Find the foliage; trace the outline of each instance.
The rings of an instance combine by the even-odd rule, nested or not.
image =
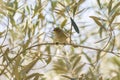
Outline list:
[[[0,0],[0,79],[9,80],[67,80],[120,80],[120,74],[119,70],[120,62],[119,56],[120,52],[120,28],[119,24],[120,24],[119,20],[120,12],[120,0],[106,0],[102,2],[101,0],[43,0]],[[69,36],[70,40],[68,43],[62,43],[54,41],[54,37],[53,28],[59,27]]]

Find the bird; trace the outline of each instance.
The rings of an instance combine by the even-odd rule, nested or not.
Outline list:
[[[68,43],[67,38],[68,40],[68,38],[64,31],[58,27],[56,28],[54,28],[53,32],[54,30],[54,38],[55,42],[64,43]]]

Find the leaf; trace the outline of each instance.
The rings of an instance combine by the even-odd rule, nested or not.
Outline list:
[[[9,15],[10,21],[12,25],[12,26],[16,26],[15,20],[14,19],[12,15]]]
[[[58,1],[51,1],[52,10],[54,10],[56,6],[57,2]]]
[[[79,0],[78,4],[77,2],[78,5],[82,4],[85,0]]]
[[[97,62],[101,59],[100,54],[101,56],[101,51],[96,51],[98,52],[96,58],[96,62]]]
[[[70,17],[72,25],[77,33],[79,33],[79,31],[78,27],[72,18]]]
[[[105,27],[102,25],[98,18],[94,16],[90,16],[90,18],[92,18],[95,22],[95,23],[106,31]]]
[[[110,0],[108,6],[108,13],[112,12],[111,11],[112,5],[112,0]]]
[[[102,25],[99,21],[98,22],[99,18],[94,16],[90,16],[90,18],[92,18],[95,22],[95,23],[101,27]]]
[[[2,32],[0,32],[0,37],[1,39],[2,35],[6,32],[4,31]]]
[[[65,8],[66,6],[60,2],[58,2],[61,6]]]
[[[0,49],[1,49],[6,46],[8,45],[0,45]],[[3,56],[2,54],[0,57]]]
[[[82,13],[82,12],[88,10],[84,8],[82,9],[76,13],[76,15]]]
[[[79,64],[74,70],[75,74],[79,74],[79,73],[85,65],[85,63],[83,64]]]
[[[77,9],[77,3],[75,3],[75,5],[73,9],[73,15],[74,17]]]
[[[21,58],[19,54],[19,57],[18,55],[15,61],[15,64],[13,66],[14,70],[13,68],[13,75],[16,77],[14,78],[18,80],[21,79],[19,72],[19,68],[18,70],[19,67]]]
[[[3,56],[3,62],[6,61],[10,60],[9,59],[8,55],[9,51],[9,48],[7,48],[4,53]]]
[[[78,0],[80,1],[76,2],[73,8],[73,16],[75,16],[75,14],[78,8],[85,0]]]
[[[113,64],[114,65],[120,66],[120,59],[117,57],[113,57],[112,56],[111,61]]]
[[[31,34],[31,30],[28,26],[28,37],[30,40]]]
[[[65,69],[67,68],[59,64],[55,64],[53,67],[53,71],[54,70],[59,73],[65,73],[69,70]]]
[[[48,56],[48,59],[45,59],[46,63],[49,64],[50,63],[52,59],[51,56]]]
[[[119,13],[116,11],[111,18],[110,23],[111,25],[112,23],[116,17],[116,16],[120,15],[120,13]]]
[[[112,8],[111,12],[112,10],[113,12],[120,6],[120,2],[119,2]]]
[[[39,59],[38,57],[37,59],[31,62],[23,68],[23,69],[19,72],[23,75],[29,72]]]
[[[115,38],[115,34],[112,42],[112,47],[111,45],[112,49],[111,47],[111,52],[114,50],[115,46],[116,39]]]
[[[22,55],[25,55],[26,54],[25,51],[26,53],[26,48],[28,48],[31,41],[31,39],[29,39],[22,45],[23,51],[24,54]]]
[[[14,4],[15,2],[15,8],[17,11],[18,7],[18,3],[17,0],[15,0]]]
[[[100,10],[102,8],[101,5],[100,0],[97,0],[98,6],[99,4]]]
[[[66,75],[60,75],[66,78],[71,79],[71,77]]]
[[[100,28],[99,31],[100,35],[99,33],[100,37],[102,37],[103,28]]]
[[[35,78],[44,76],[43,74],[37,73],[33,73],[29,75],[25,78],[25,80],[29,80],[34,77],[36,77],[33,79],[36,80],[38,79],[35,79]]]
[[[84,54],[87,60],[91,63],[92,63],[92,61],[90,57],[85,53]]]
[[[67,19],[66,19],[61,23],[61,27],[62,29],[65,25],[67,21]]]
[[[74,54],[75,55],[71,54],[70,57],[70,62],[73,62],[78,55]]]
[[[74,61],[73,66],[73,70],[77,65],[77,63],[78,65],[81,58],[80,54],[79,57],[78,55]]]

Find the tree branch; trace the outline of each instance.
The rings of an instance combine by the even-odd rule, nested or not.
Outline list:
[[[0,75],[2,75],[4,71],[5,69],[6,71],[6,69],[10,63],[12,63],[17,57],[18,56],[20,55],[25,51],[38,46],[45,45],[69,45],[75,47],[80,47],[92,50],[105,52],[114,54],[115,55],[119,57],[120,57],[120,53],[112,52],[114,51],[109,51],[101,49],[94,48],[86,46],[78,45],[79,44],[67,43],[39,43],[41,44],[37,44],[29,47],[25,49],[18,54],[13,58],[14,59],[10,61],[9,64],[7,64],[1,72]]]
[[[109,51],[101,49],[94,48],[86,46],[78,45],[79,44],[67,43],[39,43],[41,44],[37,44],[29,47],[24,50],[28,50],[34,47],[40,46],[43,45],[69,45],[75,47],[80,47],[93,50],[98,51],[100,51],[114,54],[115,55],[119,56],[120,53],[112,52],[114,51]]]

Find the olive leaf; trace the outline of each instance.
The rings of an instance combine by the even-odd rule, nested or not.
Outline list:
[[[77,33],[79,33],[79,30],[77,25],[74,20],[70,17],[70,18],[72,25]]]

